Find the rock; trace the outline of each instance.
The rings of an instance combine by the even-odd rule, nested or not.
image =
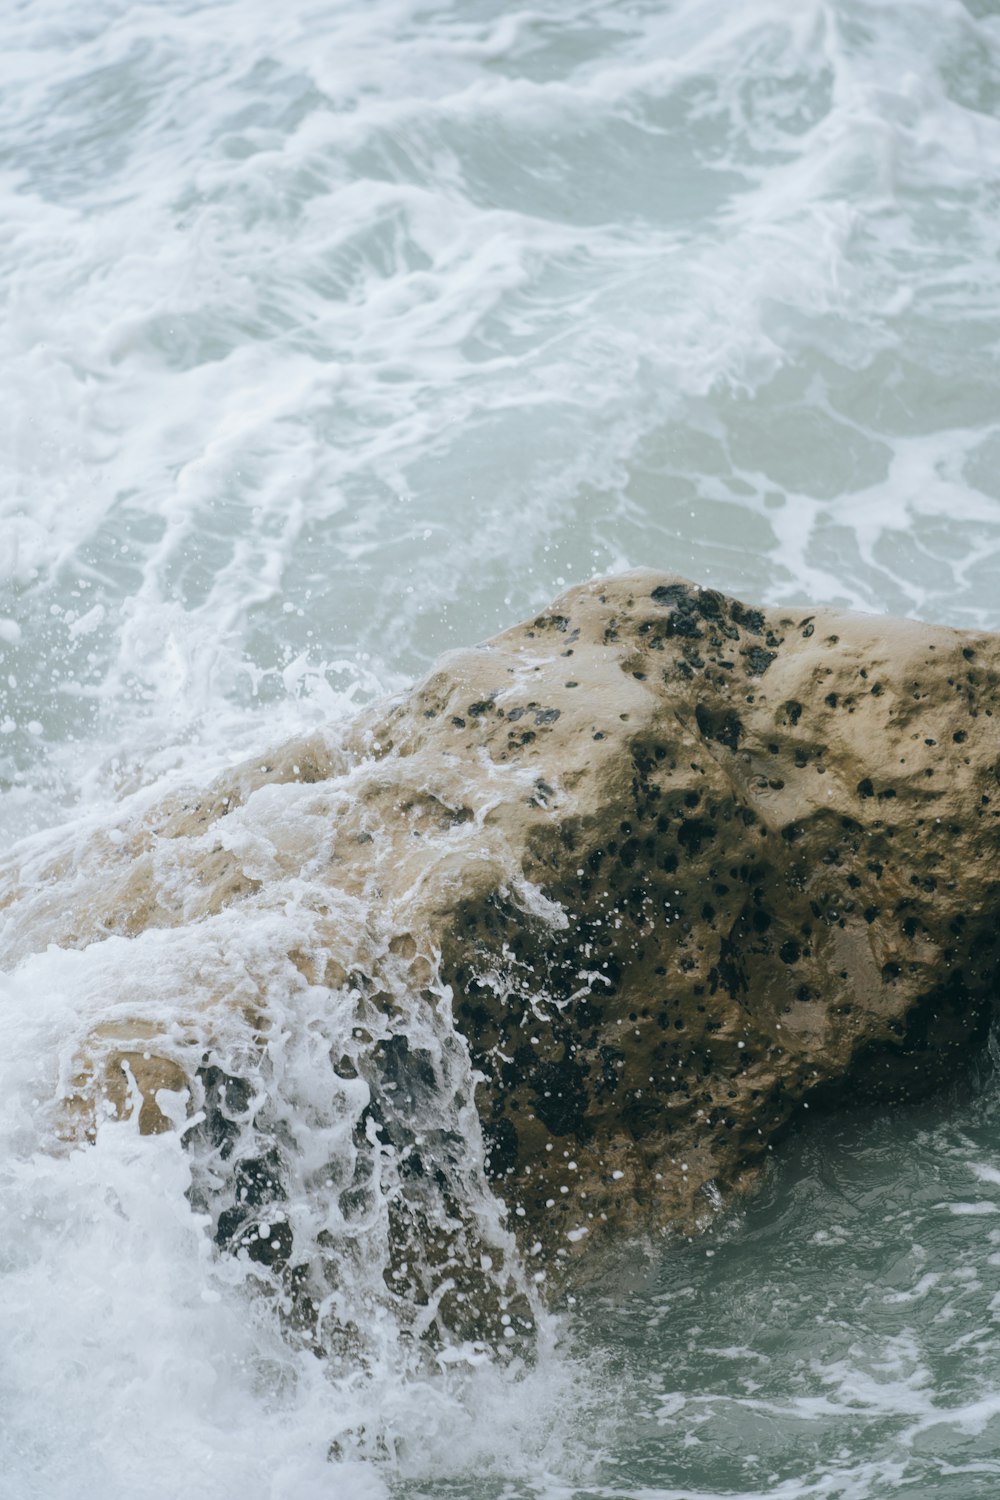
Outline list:
[[[950,1078],[984,1039],[998,983],[998,640],[879,616],[751,608],[673,577],[639,572],[573,589],[535,620],[449,662],[374,729],[375,738],[446,804],[482,819],[479,864],[458,864],[454,882],[438,882],[426,920],[441,942],[443,974],[455,991],[455,1014],[484,1078],[478,1103],[503,1194],[550,1244],[601,1226],[697,1225],[720,1200],[752,1182],[769,1145],[806,1106],[912,1099]]]
[[[9,941],[25,950],[182,927],[188,932],[230,910],[258,923],[295,887],[310,907],[310,938],[276,955],[298,983],[359,997],[345,1077],[365,1078],[389,1134],[419,1139],[399,1099],[415,1100],[443,1065],[391,1021],[419,1005],[446,1031],[448,1002],[480,1076],[476,1098],[492,1179],[523,1242],[571,1259],[609,1230],[691,1229],[755,1180],[769,1148],[804,1108],[916,1098],[956,1074],[985,1038],[998,983],[998,638],[904,621],[819,610],[754,608],[672,576],[642,570],[569,590],[541,615],[474,649],[453,653],[403,698],[363,713],[339,744],[320,735],[226,775],[209,790],[152,807],[119,835],[23,868],[6,893]],[[235,1015],[262,1054],[272,1045],[265,979],[204,995],[151,1041],[148,1017],[103,1024],[83,1052],[74,1105],[85,1127],[100,1088],[121,1108],[112,1082],[128,1061],[145,1131],[166,1128],[154,1095],[181,1070],[198,1104],[197,1072]],[[277,922],[259,931],[258,948],[289,942]]]

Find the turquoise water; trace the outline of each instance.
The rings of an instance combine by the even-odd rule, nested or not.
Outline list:
[[[1000,628],[1000,7],[985,0],[525,0],[208,1],[20,0],[0,16],[0,824],[11,868],[114,821],[118,796],[151,797],[316,725],[339,730],[362,703],[411,681],[444,649],[486,637],[592,572],[650,563],[759,600],[805,599]],[[621,1285],[557,1313],[533,1369],[460,1362],[430,1377],[396,1356],[391,1326],[372,1327],[382,1364],[338,1375],[287,1346],[263,1301],[219,1260],[189,1204],[190,1161],[178,1142],[105,1130],[94,1152],[54,1157],[31,1113],[56,1091],[60,1038],[128,1000],[136,961],[100,945],[9,961],[4,1003],[11,1041],[0,1067],[4,1176],[0,1463],[16,1497],[176,1497],[181,1473],[213,1500],[274,1496],[568,1496],[969,1497],[996,1493],[993,1230],[1000,1148],[991,1078],[922,1113],[828,1124],[786,1149],[767,1191],[708,1242],[665,1249],[657,1265],[630,1251]],[[0,945],[27,920],[29,892],[0,921]],[[149,964],[180,974],[180,950],[149,951]]]

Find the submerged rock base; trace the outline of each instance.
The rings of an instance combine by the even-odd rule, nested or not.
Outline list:
[[[469,1126],[434,1129],[434,1089],[456,1045],[470,1056],[488,1174],[527,1253],[570,1261],[608,1230],[690,1229],[752,1181],[773,1141],[806,1106],[908,1099],[941,1085],[984,1039],[997,992],[1000,778],[997,638],[903,621],[818,610],[755,608],[673,577],[643,570],[568,590],[545,613],[477,648],[453,654],[407,696],[364,713],[343,737],[300,742],[142,816],[115,836],[20,872],[5,895],[14,947],[82,946],[106,936],[209,927],[224,914],[259,928],[254,961],[230,987],[214,979],[193,1003],[181,993],[172,1025],[140,1004],[91,1031],[67,1088],[74,1130],[86,1130],[100,1093],[119,1111],[138,1095],[140,1129],[173,1128],[179,1089],[220,1128],[218,1064],[237,1018],[248,1057],[263,1058],[276,1046],[268,985],[305,986],[319,1007],[349,995],[352,1021],[324,1064],[356,1102],[353,1140],[395,1144],[398,1248],[432,1238],[431,1183],[457,1226]],[[251,1188],[217,1216],[238,1238],[273,1172],[253,1167]],[[309,930],[275,919],[292,890]],[[346,1224],[345,1194],[364,1198],[364,1178],[337,1183]],[[474,1268],[483,1240],[467,1234],[461,1256]],[[472,1105],[452,1078],[455,1122]],[[267,1254],[293,1256],[278,1234]]]

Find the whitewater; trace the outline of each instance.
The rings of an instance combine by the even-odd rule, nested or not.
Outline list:
[[[426,1500],[977,1500],[1000,1484],[1000,1094],[989,1054],[945,1101],[823,1124],[788,1145],[761,1195],[700,1239],[633,1253],[584,1297],[548,1304],[526,1278],[511,1303],[530,1336],[507,1350],[462,1338],[429,1347],[385,1294],[378,1211],[392,1174],[358,1178],[372,1218],[336,1288],[358,1337],[317,1351],[291,1329],[259,1264],[219,1250],[211,1148],[187,1127],[140,1137],[137,1117],[96,1121],[92,1145],[67,1140],[59,1121],[81,1035],[117,1021],[139,992],[165,1012],[215,984],[254,984],[288,1042],[258,1076],[282,1148],[307,1174],[329,1159],[366,1160],[350,1069],[330,1083],[330,1049],[349,1053],[357,1019],[268,970],[269,932],[219,919],[208,943],[184,930],[76,943],[48,934],[86,892],[72,861],[99,846],[113,861],[128,817],[295,736],[315,736],[335,756],[363,707],[415,680],[444,650],[484,639],[588,576],[647,563],[764,602],[807,600],[1000,630],[1000,5],[985,0],[575,0],[364,0],[224,0],[10,0],[0,17],[0,687],[0,994],[0,1493],[18,1499]],[[484,1180],[470,1069],[442,995],[437,1021],[418,1036],[443,1088],[412,1127],[468,1146],[454,1169],[497,1268],[514,1250]],[[265,834],[313,816],[304,787],[289,787],[242,829],[250,857],[266,860]],[[335,1205],[314,1185],[287,1209],[321,1248]],[[284,919],[307,942],[310,918],[293,875]],[[25,879],[64,859],[64,884]]]

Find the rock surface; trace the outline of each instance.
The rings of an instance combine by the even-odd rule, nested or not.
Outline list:
[[[317,735],[147,813],[113,839],[96,834],[85,849],[22,868],[5,895],[13,950],[195,925],[232,908],[259,915],[281,883],[308,881],[312,937],[279,956],[310,987],[355,993],[371,1034],[411,996],[439,1014],[447,999],[481,1076],[476,1095],[492,1176],[523,1241],[572,1256],[608,1225],[638,1231],[695,1225],[756,1177],[768,1148],[804,1107],[914,1097],[953,1075],[985,1036],[998,984],[999,640],[913,622],[817,610],[750,607],[675,577],[640,571],[571,588],[544,613],[477,648],[452,654],[405,698],[364,712],[339,745]],[[264,980],[202,998],[168,1029],[118,1015],[91,1034],[70,1093],[125,1105],[124,1060],[142,1097],[141,1129],[169,1128],[156,1091],[190,1081],[235,1013],[263,1050],[270,1045]],[[398,1090],[421,1064],[412,1042],[387,1050],[384,1032],[375,1059],[353,1058],[372,1091]],[[297,801],[282,803],[277,789],[295,784]]]
[[[429,914],[456,997],[456,1016],[485,1078],[478,1101],[503,1191],[549,1239],[603,1222],[690,1224],[753,1175],[770,1143],[803,1106],[912,1097],[940,1085],[984,1038],[998,983],[999,649],[995,638],[877,617],[750,607],[679,579],[640,572],[572,589],[535,620],[453,660],[385,718],[374,733],[455,816],[483,816],[482,861],[438,882]],[[537,905],[514,888],[512,870],[540,893]]]

